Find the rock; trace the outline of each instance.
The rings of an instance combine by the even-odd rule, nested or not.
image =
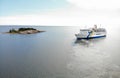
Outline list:
[[[41,31],[33,28],[20,28],[17,30],[13,29],[9,30],[8,34],[9,33],[16,34],[31,34],[43,32],[45,31]]]

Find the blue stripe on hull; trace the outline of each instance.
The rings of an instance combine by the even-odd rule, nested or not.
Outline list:
[[[102,36],[100,36],[90,37],[86,38],[88,37],[84,38],[77,38],[78,40],[81,39],[92,39],[97,38],[106,37],[106,35]]]

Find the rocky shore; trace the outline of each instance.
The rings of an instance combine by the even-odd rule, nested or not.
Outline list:
[[[6,33],[15,34],[33,34],[43,32],[45,31],[41,31],[33,28],[18,28],[20,29],[15,30],[17,29],[10,29],[9,32]]]

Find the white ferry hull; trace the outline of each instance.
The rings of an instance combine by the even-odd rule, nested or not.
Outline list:
[[[76,34],[77,39],[90,39],[99,38],[106,37],[106,35],[95,35],[87,37],[88,36],[80,36]]]
[[[96,24],[94,28],[84,29],[80,29],[80,32],[77,34],[74,35],[78,38],[76,39],[90,39],[97,38],[106,37],[106,29],[104,28],[97,28]]]
[[[80,33],[74,35],[78,38],[76,39],[90,39],[97,38],[106,37],[106,31],[104,32],[91,32],[88,30],[83,30],[85,31],[81,31]]]

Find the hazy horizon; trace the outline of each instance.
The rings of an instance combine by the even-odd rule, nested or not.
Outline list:
[[[85,1],[79,0],[29,0],[31,1],[27,0],[26,1],[22,0],[18,1],[12,0],[1,0],[0,3],[0,12],[1,10],[0,17],[0,25],[31,25],[56,26],[76,26],[94,24],[120,24],[119,22],[120,18],[120,8],[119,1],[117,0],[110,0],[112,1],[106,0],[83,0]]]

